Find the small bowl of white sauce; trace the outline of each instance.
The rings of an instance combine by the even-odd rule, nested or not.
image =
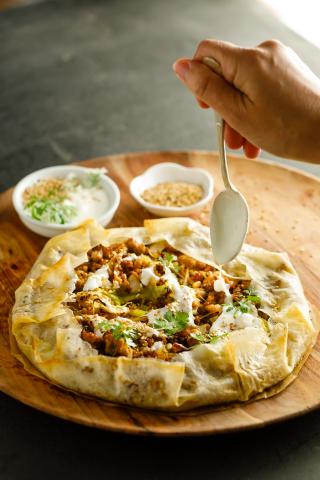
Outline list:
[[[114,181],[105,175],[106,169],[91,168],[69,165],[71,166],[54,166],[36,171],[23,178],[16,186],[13,193],[13,205],[23,224],[34,232],[46,237],[51,237],[75,227],[90,218],[96,219],[102,226],[106,226],[112,219],[120,203],[120,192]]]

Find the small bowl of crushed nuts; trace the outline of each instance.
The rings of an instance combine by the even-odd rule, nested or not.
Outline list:
[[[204,169],[198,168],[185,167],[175,163],[166,162],[157,164],[149,168],[141,175],[134,178],[130,184],[130,192],[137,202],[150,212],[155,215],[164,217],[185,216],[198,212],[209,202],[213,195],[213,180],[210,174]]]

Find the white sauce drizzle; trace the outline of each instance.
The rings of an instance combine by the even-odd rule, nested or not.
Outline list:
[[[254,315],[251,313],[243,313],[238,310],[233,310],[227,311],[228,306],[224,306],[222,312],[215,322],[212,325],[210,329],[210,333],[218,334],[229,333],[234,330],[239,329],[243,329],[247,327],[261,327],[261,321],[258,316]],[[254,310],[256,308],[252,307]]]
[[[157,341],[151,346],[151,350],[154,351],[161,349],[163,346],[164,345],[162,341]]]
[[[177,311],[185,312],[189,314],[189,324],[194,326],[194,319],[192,309],[192,305],[195,299],[195,293],[193,289],[189,287],[184,285],[180,285],[175,275],[171,271],[169,267],[165,267],[165,275],[163,276],[168,282],[169,286],[172,290],[175,299],[177,304]]]
[[[156,319],[163,317],[168,310],[169,310],[175,313],[178,312],[184,312],[188,313],[188,325],[194,325],[194,318],[192,309],[192,305],[195,299],[195,293],[192,288],[188,287],[189,286],[180,285],[176,277],[171,270],[167,267],[165,267],[165,274],[161,277],[157,277],[157,281],[161,278],[167,281],[170,289],[172,290],[175,301],[165,307],[159,309],[151,310],[147,315],[149,321],[152,322]]]
[[[137,259],[139,257],[134,253],[132,253],[128,255],[127,256],[122,258],[122,261],[129,261]]]
[[[111,286],[111,283],[109,279],[109,274],[108,267],[104,265],[94,273],[90,273],[83,287],[83,291],[86,291],[93,290],[100,287],[107,287]]]
[[[150,321],[152,324],[156,319],[161,318],[162,318],[168,310],[168,308],[166,307],[162,307],[162,308],[149,311],[147,315],[148,321]]]
[[[156,281],[154,282],[158,282],[160,279],[160,277],[155,274],[153,270],[153,267],[146,267],[148,268],[144,268],[141,270],[140,277],[141,283],[145,286],[146,286],[150,283],[152,279]]]
[[[232,295],[230,292],[230,285],[227,284],[224,279],[220,271],[220,275],[219,278],[214,281],[214,290],[217,292],[221,292],[225,293],[225,303],[232,303]]]

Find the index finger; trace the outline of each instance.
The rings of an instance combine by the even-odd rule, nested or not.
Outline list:
[[[221,68],[221,74],[225,80],[239,88],[242,86],[240,85],[236,85],[235,80],[237,75],[239,61],[243,53],[246,49],[233,44],[229,42],[211,39],[207,39],[200,42],[193,57],[195,60],[202,61],[204,57],[210,57],[217,61]]]

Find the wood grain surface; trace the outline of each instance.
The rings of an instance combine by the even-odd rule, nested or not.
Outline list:
[[[262,426],[308,412],[320,405],[320,342],[318,341],[296,380],[282,392],[268,399],[221,409],[207,407],[190,412],[169,414],[116,405],[71,393],[29,374],[10,353],[8,330],[8,317],[14,301],[14,293],[35,260],[46,240],[26,229],[15,214],[11,201],[12,191],[8,190],[0,196],[0,390],[28,405],[68,420],[108,430],[137,434],[164,435],[195,435],[214,434]],[[247,240],[252,244],[276,251],[287,251],[301,278],[308,300],[320,311],[320,260],[319,237],[320,213],[320,180],[294,169],[289,169],[270,162],[252,161],[242,157],[230,156],[230,171],[233,181],[246,197],[250,207],[250,229]],[[132,199],[128,190],[130,180],[155,163],[166,161],[178,162],[186,166],[196,166],[206,168],[213,174],[216,194],[222,189],[216,153],[191,151],[193,152],[151,152],[117,155],[89,160],[80,163],[87,166],[107,168],[110,176],[117,182],[122,194],[120,206],[110,226],[114,227],[142,225],[144,219],[152,216]],[[195,218],[204,223],[208,223],[208,207]]]

